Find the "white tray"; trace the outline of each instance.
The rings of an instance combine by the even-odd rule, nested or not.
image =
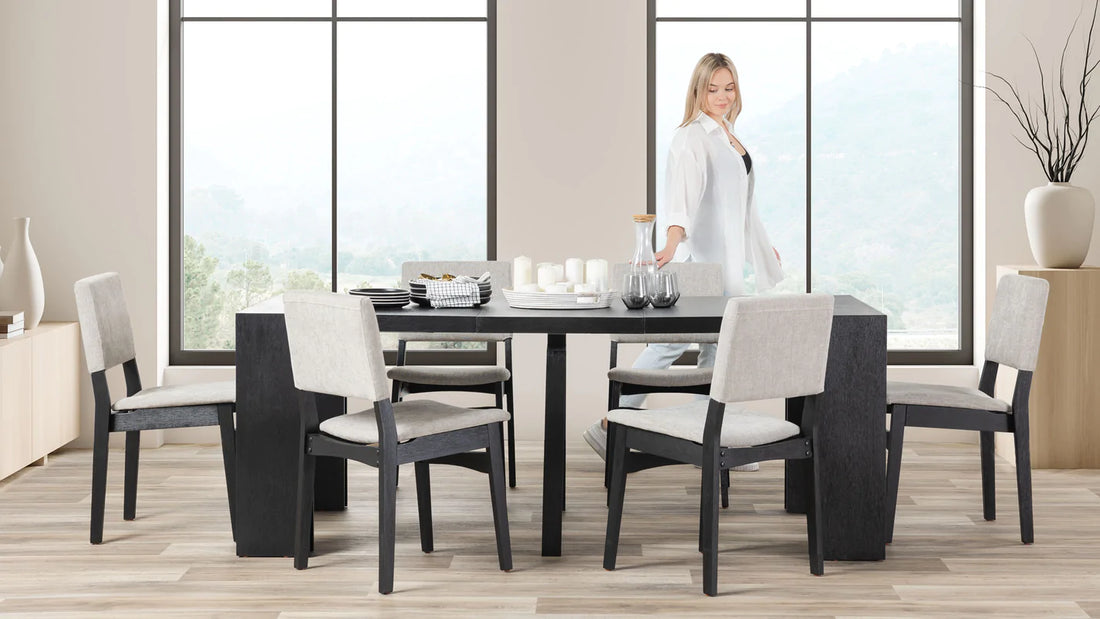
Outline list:
[[[557,293],[535,292],[522,292],[504,288],[503,293],[508,303],[512,308],[529,309],[557,309],[576,310],[608,308],[612,300],[618,296],[617,291],[609,291],[597,293]]]

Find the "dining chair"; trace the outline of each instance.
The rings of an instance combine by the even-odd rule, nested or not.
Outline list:
[[[703,344],[715,344],[718,340],[718,333],[648,333],[644,334],[613,334],[610,339],[608,411],[621,408],[621,396],[628,395],[660,393],[709,394],[713,372],[711,367],[678,369],[637,369],[626,367],[618,367],[618,344],[674,344],[678,345]],[[667,264],[660,270],[676,274],[681,296],[724,296],[724,288],[721,264],[709,263],[684,262]],[[617,286],[629,271],[631,264],[621,263],[612,266],[612,283]],[[729,470],[722,470],[722,508],[728,507]],[[605,487],[610,487],[611,470],[610,459],[605,457]]]
[[[396,366],[389,369],[388,376],[393,381],[391,398],[392,402],[400,402],[408,394],[440,392],[471,392],[491,394],[495,397],[495,408],[508,410],[509,416],[507,423],[507,454],[509,487],[516,487],[514,404],[514,392],[512,370],[512,333],[427,333],[405,332],[399,334]],[[492,365],[431,365],[409,364],[407,348],[409,342],[483,343],[494,348],[497,342],[503,342],[505,357],[504,366]],[[423,273],[439,276],[445,273],[477,277],[488,271],[491,275],[491,285],[494,296],[500,296],[502,289],[510,287],[512,278],[511,263],[503,261],[419,261],[402,263],[402,287]]]
[[[693,464],[702,468],[700,511],[699,548],[703,555],[703,592],[708,595],[717,595],[718,524],[720,472],[741,464],[776,459],[807,459],[807,531],[811,574],[824,574],[820,486],[818,475],[816,396],[824,390],[834,304],[832,295],[808,294],[731,298],[723,316],[709,401],[699,401],[664,409],[617,409],[608,413],[610,458],[613,462],[604,559],[604,569],[615,569],[623,508],[627,472],[675,464]],[[735,406],[739,402],[786,397],[789,407],[801,411],[801,425]]]
[[[327,456],[354,460],[378,468],[379,508],[379,593],[386,594],[393,591],[397,465],[414,462],[422,551],[431,552],[434,546],[430,490],[430,464],[451,464],[488,474],[499,566],[504,572],[512,569],[512,563],[506,503],[501,424],[510,416],[502,409],[466,409],[430,400],[392,402],[388,396],[382,345],[376,316],[370,299],[333,293],[303,291],[284,294],[285,316],[294,386],[299,390],[302,435],[299,462],[294,567],[306,570],[312,545],[314,481],[317,457]],[[357,413],[336,416],[319,423],[317,401],[321,394],[359,398],[372,402],[371,408]]]
[[[1007,432],[1013,434],[1021,537],[1024,545],[1034,542],[1029,434],[1029,397],[1033,373],[1036,367],[1050,284],[1044,279],[1010,274],[1002,277],[998,284],[987,332],[985,360],[977,389],[963,387],[891,381],[887,382],[887,411],[891,416],[888,438],[886,539],[889,543],[893,538],[905,427],[910,426],[979,431],[983,511],[985,520],[992,521],[996,518],[994,432]],[[1011,404],[993,396],[1000,365],[1017,369]]]
[[[141,431],[219,425],[231,524],[235,539],[235,434],[234,417],[236,397],[235,380],[143,388],[136,361],[131,324],[119,275],[111,271],[82,279],[73,284],[86,362],[90,373],[95,405],[93,425],[93,453],[90,542],[94,544],[102,543],[107,473],[109,433],[125,432],[124,502],[123,519],[132,521],[136,515],[137,482]],[[128,395],[112,403],[106,372],[121,364]]]

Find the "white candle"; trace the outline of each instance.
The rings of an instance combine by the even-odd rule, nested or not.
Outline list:
[[[555,282],[560,282],[565,281],[565,272],[564,265],[556,263],[552,265],[554,269],[555,278]]]
[[[596,284],[592,283],[578,283],[574,285],[574,292],[578,294],[592,294],[597,292]]]
[[[533,293],[542,292],[538,284],[532,283],[528,283],[517,287],[516,290],[520,292]]]
[[[556,283],[545,287],[545,292],[559,294],[568,292],[567,285],[564,283]]]
[[[541,263],[538,268],[537,273],[537,283],[539,287],[543,289],[557,282],[555,269],[553,264],[547,263]]]
[[[590,259],[586,261],[585,276],[585,283],[595,284],[597,292],[603,292],[608,290],[608,264],[606,260],[602,259]]]
[[[584,282],[584,261],[578,258],[570,258],[565,261],[565,279],[569,282],[575,284]]]
[[[513,262],[513,279],[512,284],[513,290],[519,290],[521,286],[532,283],[533,279],[532,266],[532,262],[530,258],[525,256],[517,256]]]

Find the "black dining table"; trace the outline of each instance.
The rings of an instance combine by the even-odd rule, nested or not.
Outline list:
[[[822,489],[824,548],[826,560],[884,560],[885,476],[886,316],[853,297],[837,295],[824,392],[818,397],[819,433],[816,440]],[[298,455],[301,448],[298,400],[293,384],[281,297],[276,297],[236,314],[237,431],[236,436],[236,540],[238,556],[292,556]],[[376,311],[381,331],[546,334],[545,404],[542,493],[542,556],[561,556],[566,480],[566,334],[717,333],[727,297],[682,297],[672,308],[628,310],[616,299],[609,308],[573,310],[511,308],[502,297],[477,308],[408,308]],[[341,510],[347,506],[346,461],[319,457],[316,473],[315,507],[320,510]],[[805,460],[786,462],[784,501],[787,512],[805,513]],[[322,420],[348,411],[344,397],[324,396],[319,411]],[[785,416],[797,424],[801,411],[788,404]]]

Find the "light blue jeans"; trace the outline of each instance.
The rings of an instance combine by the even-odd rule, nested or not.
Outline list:
[[[648,344],[633,364],[633,369],[668,369],[676,359],[691,346],[686,343],[662,343],[658,344]],[[714,367],[717,344],[700,344],[700,350],[697,368]],[[624,407],[641,408],[646,398],[646,394],[622,395],[619,404]],[[708,399],[706,395],[695,395],[696,399]]]

